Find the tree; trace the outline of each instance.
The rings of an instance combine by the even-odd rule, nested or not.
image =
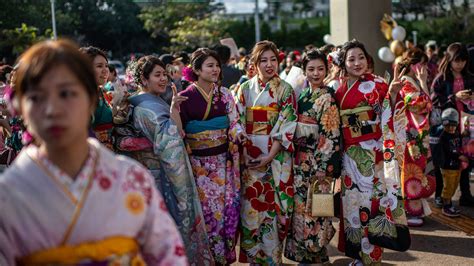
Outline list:
[[[187,50],[191,51],[199,47],[209,47],[217,43],[221,39],[227,36],[225,32],[228,23],[229,22],[221,18],[213,17],[207,17],[199,20],[191,17],[185,17],[184,20],[176,23],[174,29],[170,30],[171,42],[171,46],[167,49],[170,51],[174,51]]]
[[[44,34],[40,36],[38,28],[32,26],[28,26],[22,22],[21,27],[12,29],[4,29],[2,32],[2,40],[0,43],[0,47],[5,47],[10,48],[13,55],[17,57],[22,53],[29,47],[35,43],[46,39],[51,38],[51,30],[48,29]]]
[[[223,3],[214,3],[208,0],[197,3],[169,3],[161,4],[158,6],[152,6],[144,7],[138,17],[143,23],[144,29],[150,33],[152,38],[160,42],[163,46],[167,46],[171,45],[170,37],[173,30],[175,35],[178,33],[176,27],[179,22],[185,21],[187,17],[192,17],[197,21],[205,19],[213,14],[221,13],[224,8]]]
[[[82,45],[93,45],[111,52],[114,57],[120,57],[130,52],[140,51],[146,53],[150,53],[158,46],[143,28],[143,24],[137,17],[140,13],[140,7],[130,0],[56,0],[56,17],[58,36],[70,38],[77,41]],[[41,1],[33,0],[9,0],[0,2],[0,34],[5,30],[11,30],[20,27],[22,23],[35,28],[40,32],[44,32],[51,28],[51,15],[50,2],[45,0]],[[11,48],[3,45],[0,49],[1,54],[10,58],[9,62],[14,60]],[[0,40],[6,37],[0,35]]]

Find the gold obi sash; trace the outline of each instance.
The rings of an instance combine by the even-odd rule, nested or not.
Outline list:
[[[272,107],[261,106],[257,106],[253,107],[246,107],[246,133],[256,135],[269,135],[274,126],[270,125],[270,121],[277,119],[279,113],[277,108]]]
[[[371,106],[364,106],[351,109],[340,110],[342,128],[345,139],[349,138],[351,139],[358,138],[363,136],[368,139],[372,138],[374,134],[379,134],[381,133],[379,125],[380,122],[376,119],[376,114]]]
[[[208,130],[197,133],[190,134],[186,134],[186,142],[192,150],[203,150],[218,147],[227,143],[227,129],[220,129],[218,130]]]
[[[106,261],[113,256],[121,257],[130,254],[131,258],[131,264],[138,262],[143,263],[138,265],[147,265],[145,263],[139,254],[139,246],[135,239],[126,237],[111,237],[99,241],[80,244],[72,246],[67,245],[36,252],[28,256],[18,259],[18,265],[48,265],[52,264],[57,265],[68,265],[77,264],[86,261],[92,261],[97,262]]]

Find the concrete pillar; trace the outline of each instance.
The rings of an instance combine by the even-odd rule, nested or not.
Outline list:
[[[330,0],[330,23],[331,39],[333,44],[338,45],[355,38],[363,43],[369,53],[375,59],[375,73],[382,75],[385,71],[391,69],[391,65],[383,62],[378,57],[377,52],[380,47],[384,46],[388,46],[388,42],[384,37],[380,30],[380,21],[385,13],[391,15],[392,0]]]

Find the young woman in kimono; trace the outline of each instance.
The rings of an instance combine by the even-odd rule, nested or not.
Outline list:
[[[134,76],[140,86],[140,93],[130,96],[128,100],[132,106],[134,128],[142,132],[152,144],[152,150],[144,150],[133,152],[135,158],[149,169],[154,176],[156,185],[163,196],[167,207],[178,227],[182,236],[190,263],[194,265],[211,265],[213,261],[209,246],[205,224],[192,170],[181,134],[181,121],[178,109],[180,105],[187,97],[178,96],[175,90],[171,107],[159,96],[165,92],[169,80],[164,63],[155,56],[146,56],[139,59]]]
[[[253,47],[252,60],[257,70],[257,75],[241,85],[237,92],[237,106],[242,124],[245,124],[248,140],[244,148],[244,158],[246,166],[242,174],[242,195],[240,257],[241,262],[260,264],[278,264],[282,262],[283,242],[287,234],[293,209],[293,171],[292,167],[293,137],[297,122],[296,105],[294,93],[292,87],[278,77],[278,51],[276,45],[269,41],[260,41]]]
[[[17,92],[15,99],[29,131],[35,137],[35,142],[22,150],[12,165],[0,177],[0,265],[111,265],[186,265],[187,261],[181,237],[167,210],[161,195],[155,188],[151,174],[138,163],[125,157],[115,155],[96,140],[88,137],[90,115],[94,110],[98,96],[97,86],[90,60],[78,51],[78,46],[68,41],[49,41],[35,45],[22,55],[16,83]]]
[[[298,100],[298,122],[295,133],[294,175],[295,203],[291,226],[287,236],[285,251],[285,257],[301,263],[325,263],[329,262],[326,246],[334,235],[335,231],[330,217],[313,217],[311,211],[313,189],[316,189],[316,193],[329,193],[332,188],[333,179],[339,177],[340,171],[340,157],[339,150],[340,126],[339,113],[332,89],[323,85],[323,81],[327,73],[327,60],[325,54],[317,50],[311,50],[304,55],[302,62],[304,72],[309,86],[302,91]],[[313,188],[315,182],[319,183]]]
[[[98,84],[99,97],[95,111],[92,116],[92,129],[97,139],[103,144],[110,149],[113,150],[112,132],[113,128],[113,115],[111,103],[105,99],[107,99],[106,91],[103,86],[107,83],[109,73],[108,64],[108,60],[105,52],[95,47],[90,46],[80,48],[80,51],[88,56],[92,62],[97,84]]]
[[[180,104],[180,114],[185,134],[185,140],[188,150],[191,163],[208,232],[208,237],[215,262],[220,265],[231,264],[236,260],[235,249],[240,206],[240,187],[239,156],[237,142],[243,138],[244,134],[242,127],[240,126],[234,100],[229,90],[220,86],[221,77],[221,67],[218,54],[208,48],[200,48],[191,55],[191,64],[193,72],[194,83],[178,94],[188,99]]]
[[[354,265],[363,264],[368,265],[381,263],[382,255],[382,248],[369,242],[368,229],[374,229],[377,234],[384,228],[377,226],[370,227],[371,222],[379,222],[380,226],[392,221],[406,225],[406,217],[400,197],[401,191],[399,182],[396,178],[397,169],[391,168],[391,174],[384,173],[384,161],[389,162],[393,156],[394,140],[392,139],[382,142],[382,125],[386,126],[391,116],[391,103],[395,103],[399,88],[391,87],[389,94],[387,84],[381,79],[366,73],[368,55],[363,44],[355,40],[345,43],[339,52],[340,64],[343,76],[335,93],[336,100],[339,106],[344,145],[343,164],[344,170],[342,188],[343,219],[341,219],[341,233],[345,233],[341,247],[345,246],[345,254],[354,259]],[[384,101],[387,95],[388,100]]]
[[[403,86],[400,94],[403,101],[402,109],[404,110],[402,115],[394,120],[398,147],[404,147],[404,151],[397,152],[396,157],[402,166],[401,177],[403,192],[408,219],[408,225],[413,226],[419,226],[423,225],[423,221],[422,217],[430,214],[429,206],[425,200],[434,193],[436,186],[436,181],[434,177],[427,174],[426,170],[428,160],[430,156],[429,138],[430,120],[430,112],[432,108],[427,81],[428,74],[427,65],[428,58],[422,50],[418,49],[411,49],[404,53],[401,65],[401,71],[406,74],[402,76]]]

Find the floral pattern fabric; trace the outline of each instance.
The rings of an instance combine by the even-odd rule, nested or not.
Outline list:
[[[340,167],[340,156],[339,152],[340,126],[339,113],[331,88],[324,87],[313,90],[309,88],[304,89],[298,101],[298,114],[300,118],[295,132],[294,181],[295,194],[294,198],[295,206],[290,229],[287,236],[285,251],[285,257],[301,263],[322,263],[329,262],[326,245],[328,245],[335,232],[331,217],[314,217],[311,213],[313,184],[318,181],[315,193],[329,193],[332,187],[333,178],[339,177]]]
[[[366,74],[349,86],[347,80],[341,80],[340,85],[336,92],[336,100],[339,105],[341,114],[344,144],[343,167],[344,169],[342,187],[343,218],[341,224],[344,241],[345,254],[350,257],[361,260],[366,265],[381,264],[383,249],[369,242],[369,231],[378,234],[385,233],[384,229],[394,220],[407,224],[401,196],[400,180],[396,178],[398,171],[397,166],[388,167],[385,162],[393,162],[395,142],[394,136],[388,136],[386,140],[382,135],[382,128],[388,132],[394,132],[386,129],[390,123],[393,115],[388,101],[385,97],[387,93],[388,86],[382,79],[370,74]]]
[[[224,265],[234,263],[236,260],[235,248],[237,240],[237,230],[239,221],[240,203],[240,182],[239,155],[236,136],[243,131],[238,119],[235,103],[231,93],[226,88],[214,86],[212,101],[210,104],[210,118],[220,115],[227,115],[229,122],[229,126],[227,130],[226,129],[228,149],[222,153],[214,155],[210,152],[205,156],[194,154],[190,151],[190,159],[197,187],[200,203],[201,203],[210,246],[215,263]],[[199,107],[189,108],[199,100],[203,99],[202,95],[195,91],[193,85],[179,94],[189,97],[180,107],[182,113],[184,129],[187,122],[191,122],[187,119],[194,115],[186,113],[191,110],[196,111]],[[210,151],[204,142],[200,143],[201,153],[206,154],[206,150]]]
[[[199,196],[184,143],[173,120],[169,116],[169,106],[160,97],[145,93],[129,98],[130,102],[133,106],[133,121],[135,128],[141,131],[153,145],[153,151],[146,150],[132,153],[133,156],[150,169],[155,179],[155,184],[163,195],[166,205],[179,228],[186,248],[186,252],[192,265],[211,265],[213,261],[207,236],[207,232],[201,205],[198,200]]]
[[[118,236],[135,239],[138,243],[140,256],[135,256],[136,262],[143,261],[149,265],[187,265],[183,242],[174,222],[170,216],[160,193],[154,188],[153,179],[147,170],[134,161],[122,156],[117,156],[93,139],[89,139],[89,147],[96,155],[89,155],[88,163],[80,172],[72,187],[87,180],[85,188],[78,194],[74,194],[70,187],[61,182],[52,163],[44,164],[47,159],[38,157],[38,148],[32,144],[23,150],[12,165],[0,178],[0,218],[2,222],[0,226],[0,265],[13,265],[22,258],[37,252],[63,246],[73,246],[85,243],[91,243]],[[118,257],[111,254],[110,263]],[[24,195],[30,195],[28,201],[24,201]],[[84,263],[90,262],[86,257]]]
[[[237,106],[242,124],[246,125],[246,130],[250,141],[246,146],[249,157],[256,158],[262,154],[268,154],[274,141],[280,141],[282,148],[269,165],[260,169],[244,169],[242,174],[241,247],[239,261],[260,264],[277,264],[282,262],[283,242],[287,234],[293,209],[293,198],[294,194],[293,183],[292,155],[294,151],[293,138],[297,122],[296,106],[294,92],[290,85],[277,77],[272,78],[267,84],[261,84],[257,76],[239,86],[237,94]],[[248,122],[258,119],[253,114],[263,114],[258,116],[261,122],[248,124]],[[257,130],[262,124],[269,134]],[[275,116],[265,112],[266,109],[275,111]],[[249,110],[264,110],[260,113],[255,112],[250,115]]]
[[[402,169],[401,173],[404,198],[406,198],[405,205],[407,212],[411,216],[422,216],[429,211],[423,209],[422,199],[426,199],[435,191],[436,183],[434,176],[426,174],[427,163],[430,157],[429,138],[429,119],[432,106],[430,98],[423,90],[414,79],[405,75],[402,79],[404,83],[401,93],[402,101],[403,99],[404,114],[393,122],[399,124],[398,128],[405,127],[404,131],[400,131],[398,135],[401,134],[400,139],[397,143],[397,146],[405,147],[404,153],[401,161]]]

